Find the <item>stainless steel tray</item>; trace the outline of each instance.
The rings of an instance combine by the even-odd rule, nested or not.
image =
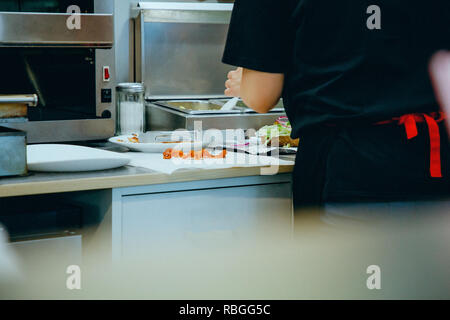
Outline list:
[[[255,113],[257,112],[245,105],[245,104],[241,99],[237,104],[235,108],[236,110],[240,110],[245,113]],[[279,100],[281,101],[272,109],[271,109],[269,113],[272,113],[285,112],[285,110],[283,100]],[[214,99],[209,101],[216,104],[220,104],[222,106],[227,102],[230,100],[227,98],[225,99]]]
[[[274,112],[265,114],[249,113],[213,114],[215,113],[203,114],[190,114],[148,102],[146,108],[147,130],[156,131],[171,131],[179,129],[189,130],[199,130],[200,123],[202,130],[216,129],[220,130],[235,129],[253,129],[257,130],[263,126],[272,124],[281,116],[285,116],[285,112]]]
[[[218,114],[238,114],[257,113],[245,105],[243,101],[239,101],[235,108],[233,110],[223,111],[221,109],[224,104],[230,100],[228,99],[215,99],[213,100],[179,100],[159,101],[155,102],[155,104],[188,114],[193,115]],[[284,106],[282,100],[275,108],[270,111],[270,113],[285,112]]]
[[[155,104],[188,114],[192,115],[213,114],[236,114],[243,113],[242,109],[236,109],[228,111],[221,111],[223,104],[215,103],[211,101],[207,100],[171,100],[169,101],[161,101],[155,102]]]

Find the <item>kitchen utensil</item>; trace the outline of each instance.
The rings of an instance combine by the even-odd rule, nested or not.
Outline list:
[[[42,145],[30,145],[27,147],[28,159],[28,168],[32,171],[55,172],[78,172],[104,170],[118,168],[127,165],[130,161],[129,157],[118,153],[98,149],[72,145],[52,144],[44,144]]]
[[[239,97],[235,97],[229,101],[222,106],[221,110],[224,111],[229,111],[234,109],[239,101],[240,101]]]

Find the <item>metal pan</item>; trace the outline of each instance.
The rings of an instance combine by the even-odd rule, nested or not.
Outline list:
[[[155,102],[155,104],[171,109],[182,112],[188,114],[194,115],[209,114],[236,114],[243,113],[243,110],[239,108],[236,108],[232,110],[225,111],[221,110],[223,104],[214,103],[214,102],[206,100],[171,100],[169,101],[159,101]]]
[[[235,108],[237,110],[241,110],[241,112],[246,113],[255,113],[257,112],[245,105],[245,104],[241,99],[237,104]],[[270,113],[282,112],[286,112],[285,111],[284,105],[282,100],[280,100],[280,101],[274,108],[270,110]],[[210,100],[210,102],[215,104],[222,105],[222,106],[230,100],[228,99],[217,99],[213,100]]]

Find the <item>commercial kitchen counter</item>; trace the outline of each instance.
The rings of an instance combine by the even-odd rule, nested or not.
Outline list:
[[[54,220],[63,235],[62,238],[52,236],[44,242],[51,246],[59,241],[70,255],[64,263],[73,264],[72,256],[86,256],[91,252],[94,257],[104,256],[108,260],[112,257],[114,261],[138,255],[158,257],[161,253],[158,248],[167,248],[175,246],[196,247],[200,243],[210,246],[218,245],[223,241],[229,242],[253,239],[255,234],[280,234],[289,236],[292,230],[292,165],[279,166],[276,175],[262,175],[262,166],[213,169],[181,169],[170,174],[158,172],[147,168],[128,166],[113,170],[79,173],[42,173],[30,172],[29,176],[0,178],[0,203],[2,214],[12,218],[15,214],[12,208],[26,206],[28,210],[39,204],[58,204],[62,207],[78,208],[81,213],[81,227],[59,226],[69,218],[63,209]],[[75,238],[66,235],[68,231],[76,233]],[[50,250],[45,246],[39,250],[46,252]],[[34,233],[26,236],[34,240]],[[279,157],[285,160],[294,160],[290,158]],[[100,148],[111,148],[101,144]],[[34,217],[30,223],[39,218]]]
[[[118,169],[86,173],[63,174],[51,173],[32,173],[25,177],[0,178],[0,201],[2,208],[2,214],[11,215],[9,202],[22,204],[32,208],[34,203],[57,203],[78,207],[82,213],[82,229],[77,231],[80,235],[74,238],[69,237],[45,239],[49,246],[60,241],[70,255],[65,262],[73,264],[71,256],[83,256],[89,251],[94,256],[106,255],[107,260],[119,261],[124,257],[139,255],[158,257],[161,253],[158,248],[166,248],[177,246],[197,247],[199,242],[210,246],[219,245],[217,241],[221,242],[244,241],[243,239],[253,239],[255,233],[276,234],[289,235],[292,230],[292,210],[291,173],[294,166],[280,166],[277,175],[261,175],[261,167],[251,167],[212,169],[181,169],[169,175],[139,167],[126,166]],[[46,252],[50,250],[45,245],[40,251]],[[63,213],[56,221],[66,219]],[[61,231],[64,235],[65,229],[72,230],[64,227]]]
[[[27,176],[21,177],[0,178],[0,198],[33,195],[82,191],[110,189],[150,185],[195,181],[219,179],[257,176],[260,175],[260,167],[218,169],[208,170],[198,169],[181,170],[169,175],[143,168],[127,166],[122,168],[112,170],[82,173],[31,173]],[[279,173],[289,173],[293,171],[293,166],[280,166]]]

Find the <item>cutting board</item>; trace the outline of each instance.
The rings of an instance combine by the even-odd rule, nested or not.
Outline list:
[[[27,148],[27,162],[29,171],[54,172],[80,172],[104,170],[118,168],[127,165],[131,159],[124,155],[117,153],[98,149],[79,146],[58,144],[43,144],[39,145],[29,145]]]

